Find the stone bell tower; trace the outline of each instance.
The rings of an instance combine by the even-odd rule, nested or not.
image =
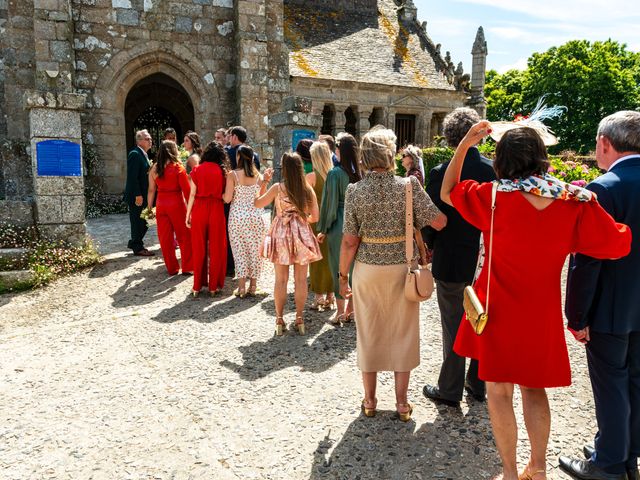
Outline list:
[[[486,74],[486,58],[488,54],[487,44],[482,25],[478,29],[471,53],[472,53],[472,67],[471,90],[471,96],[468,102],[469,106],[477,111],[481,118],[486,118],[486,101],[484,97],[484,90]]]

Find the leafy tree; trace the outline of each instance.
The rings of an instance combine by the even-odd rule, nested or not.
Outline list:
[[[523,98],[522,94],[524,77],[527,73],[519,70],[513,69],[501,75],[494,70],[489,70],[486,75],[485,96],[487,100],[487,118],[494,121],[501,120],[512,120],[518,114],[522,113]]]
[[[560,145],[554,150],[571,149],[584,154],[593,149],[596,130],[600,119],[618,110],[640,108],[640,53],[628,51],[626,45],[610,40],[592,43],[584,40],[575,40],[558,47],[553,47],[543,53],[535,53],[528,59],[528,68],[524,71],[509,71],[502,75],[489,71],[487,77],[486,95],[488,103],[487,115],[490,120],[509,120],[519,113],[529,113],[542,95],[547,95],[547,105],[562,105],[567,107],[567,112],[558,119],[546,122],[560,138]]]

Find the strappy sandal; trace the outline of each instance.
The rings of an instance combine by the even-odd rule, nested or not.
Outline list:
[[[294,330],[295,330],[300,334],[298,335],[304,336],[306,332],[304,320],[302,316],[297,316],[296,319],[295,323],[293,325]],[[298,323],[298,319],[300,320]]]
[[[346,323],[347,321],[345,317],[345,314],[335,314],[329,321],[330,324],[335,326],[339,326],[343,323]]]
[[[282,316],[277,316],[276,318],[276,322],[275,335],[277,336],[281,336],[283,335],[285,330],[286,330],[286,325],[284,321]]]
[[[238,286],[238,288],[234,290],[233,295],[240,298],[244,298],[247,294],[248,293],[244,290],[246,289],[240,289]]]
[[[377,399],[377,398],[372,399],[374,400],[369,400],[363,399],[361,405],[361,409],[363,413],[366,417],[373,417],[376,415]],[[373,402],[373,406],[374,407],[370,408],[365,405],[370,402]]]
[[[355,319],[355,313],[352,309],[352,311],[348,313],[346,313],[344,323],[348,323]]]
[[[396,412],[400,421],[404,422],[408,422],[411,418],[413,410],[413,406],[411,403],[407,403],[401,404],[397,403],[396,406]],[[402,412],[398,410],[400,408],[408,408],[408,410],[403,412]]]
[[[534,471],[536,472],[529,472],[528,467],[518,476],[518,480],[535,480],[536,475],[544,475],[546,479],[546,471],[545,469]]]

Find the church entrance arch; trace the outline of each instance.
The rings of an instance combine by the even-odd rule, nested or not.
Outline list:
[[[165,128],[172,128],[176,130],[178,143],[181,143],[183,136],[187,131],[195,129],[194,107],[186,90],[174,79],[162,73],[155,73],[135,83],[128,94],[125,103],[125,119],[126,141],[127,150],[131,149],[135,143],[134,132],[141,129],[147,129],[152,137],[154,146],[150,156],[156,151],[163,138]]]

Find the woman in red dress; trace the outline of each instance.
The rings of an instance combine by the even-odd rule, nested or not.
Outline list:
[[[492,195],[495,182],[497,189],[495,204],[493,234],[488,322],[482,335],[478,335],[464,318],[453,347],[457,354],[479,360],[479,377],[487,383],[488,405],[497,447],[503,464],[502,478],[506,480],[542,480],[546,478],[546,451],[550,429],[550,411],[545,388],[566,386],[571,384],[570,365],[565,341],[561,303],[561,274],[567,255],[578,252],[597,258],[620,258],[630,252],[631,233],[627,226],[615,222],[601,207],[592,192],[561,182],[547,174],[548,164],[545,146],[539,134],[533,128],[515,128],[504,133],[496,147],[495,169],[499,180],[481,185],[471,180],[460,182],[460,173],[467,150],[492,131],[490,122],[482,121],[472,127],[458,147],[443,180],[441,194],[443,201],[455,207],[467,221],[482,231],[484,243],[489,251]],[[516,460],[517,426],[513,406],[513,391],[516,384],[520,386],[525,423],[531,446],[530,461],[519,476]],[[485,258],[475,289],[481,302],[486,305],[489,259]]]
[[[176,275],[181,267],[176,257],[174,239],[176,239],[180,248],[183,275],[193,271],[190,232],[185,226],[186,210],[186,201],[189,197],[190,191],[188,176],[178,157],[179,153],[176,145],[173,141],[165,140],[160,146],[156,163],[150,169],[149,174],[148,205],[152,206],[157,191],[156,214],[158,236],[164,261],[169,275]]]
[[[223,146],[215,142],[210,142],[205,148],[201,156],[200,163],[192,169],[190,176],[190,182],[191,192],[187,208],[186,221],[186,226],[191,228],[194,274],[193,296],[197,297],[208,275],[208,288],[211,295],[215,295],[223,288],[226,271],[227,252],[226,225],[223,204],[223,193],[225,188],[226,166],[227,159]]]

